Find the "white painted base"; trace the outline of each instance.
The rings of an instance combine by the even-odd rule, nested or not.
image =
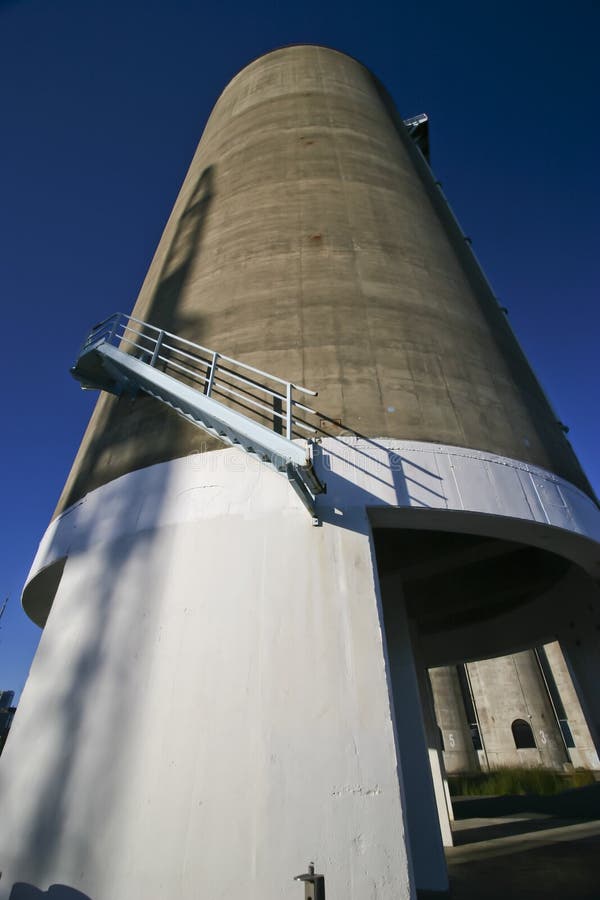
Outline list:
[[[316,528],[285,480],[234,449],[204,454],[134,472],[94,491],[52,523],[41,543],[23,599],[33,596],[44,568],[66,557],[64,571],[0,766],[0,844],[3,854],[0,900],[8,900],[13,882],[25,882],[43,890],[58,882],[84,892],[93,900],[182,900],[202,896],[234,900],[301,900],[303,887],[291,880],[313,860],[326,877],[327,896],[356,900],[402,900],[413,891],[381,615],[369,520],[392,527],[460,528],[464,516],[483,533],[525,535],[573,558],[589,571],[599,564],[600,512],[588,497],[547,472],[482,453],[406,442],[327,439],[316,455],[317,472],[328,482],[328,494],[318,499],[322,526]],[[446,876],[434,836],[428,888],[445,888]]]
[[[292,880],[312,859],[324,874],[329,897],[394,899],[411,897],[398,768],[367,514],[350,529],[314,526],[285,480],[255,464],[236,472],[236,451],[224,451],[135,473],[97,491],[69,515],[77,519],[71,550],[1,765],[0,838],[3,859],[0,898],[7,900],[14,882],[26,882],[44,890],[54,882],[77,888],[94,900],[181,900],[196,897],[302,900],[304,886]],[[167,510],[178,509],[180,522],[163,521]]]

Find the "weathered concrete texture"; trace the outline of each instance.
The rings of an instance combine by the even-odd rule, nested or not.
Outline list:
[[[318,502],[321,527],[315,528],[286,480],[251,457],[232,449],[199,454],[137,470],[94,490],[50,524],[31,571],[32,586],[47,566],[66,561],[40,645],[0,767],[0,844],[4,853],[0,900],[5,900],[14,881],[44,884],[61,880],[99,900],[135,900],[158,892],[185,900],[199,883],[227,898],[294,899],[293,876],[312,858],[325,869],[332,896],[409,900],[417,887],[444,891],[446,884],[413,661],[414,647],[394,595],[381,597],[377,582],[397,577],[403,590],[444,572],[454,591],[442,597],[474,617],[486,614],[485,599],[470,588],[467,562],[498,560],[486,540],[498,541],[500,557],[510,557],[513,541],[528,540],[594,568],[600,512],[588,496],[570,487],[562,507],[523,500],[565,487],[558,477],[474,451],[395,440],[369,440],[325,438],[315,456],[316,472],[329,486]],[[425,526],[424,537],[468,529],[475,542],[455,558],[440,541],[423,540],[421,557],[410,556],[408,573],[395,568],[407,555],[380,556],[380,532],[393,533],[397,547],[414,548],[415,520]],[[438,603],[413,613],[438,622]],[[490,515],[491,497],[505,516]],[[44,597],[32,597],[33,607],[40,614]]]
[[[447,774],[479,770],[479,762],[474,748],[462,698],[459,681],[455,667],[448,666],[429,669],[429,675],[434,702],[436,719],[443,742],[443,758]]]
[[[344,54],[318,47],[297,46],[267,54],[244,69],[225,89],[210,118],[136,303],[135,315],[222,352],[319,390],[319,408],[349,429],[371,436],[400,437],[483,449],[547,467],[589,492],[590,487],[446,206],[428,168],[412,144],[382,86],[366,68]],[[57,510],[64,509],[91,489],[128,471],[211,446],[190,424],[177,421],[152,400],[130,401],[101,397]]]
[[[569,608],[569,620],[558,636],[560,644],[592,738],[597,752],[600,756],[600,693],[598,689],[598,661],[600,657],[600,591],[596,590],[594,594],[579,597]]]
[[[542,766],[561,769],[569,760],[533,651],[527,651],[493,660],[485,660],[467,664],[474,699],[478,712],[486,760],[491,769],[501,766]],[[523,720],[531,725],[536,747],[516,749],[511,726],[516,719]]]
[[[444,741],[444,764],[448,774],[505,766],[541,766],[563,770],[568,763],[581,768],[598,768],[598,757],[575,688],[559,645],[555,642],[544,647],[575,743],[574,747],[566,747],[533,650],[509,656],[484,660],[467,664],[474,703],[476,707],[484,751],[474,752],[455,667],[440,667],[429,670],[434,698],[436,716]],[[518,717],[531,723],[537,748],[516,749],[510,725]]]
[[[69,555],[0,767],[2,871],[0,899],[8,900],[15,881],[44,886],[61,881],[99,900],[211,897],[256,900],[299,900],[303,887],[292,880],[312,858],[325,875],[328,897],[406,900],[414,898],[375,570],[366,512],[357,510],[345,529],[328,523],[315,529],[287,481],[254,460],[231,449],[142,469],[91,493],[59,523],[75,515],[78,546]]]
[[[314,528],[286,480],[235,450],[214,451],[202,433],[149,399],[101,398],[50,526],[39,550],[23,601],[40,620],[53,606],[0,770],[3,791],[0,844],[5,854],[0,899],[16,880],[42,885],[60,879],[97,900],[134,900],[151,896],[188,897],[200,889],[221,897],[292,898],[299,886],[290,879],[312,858],[325,869],[331,897],[409,900],[416,888],[443,891],[447,886],[420,712],[412,643],[400,606],[381,598],[378,579],[399,578],[422,668],[476,656],[455,654],[487,633],[504,644],[520,640],[532,607],[552,592],[543,627],[560,627],[568,585],[599,572],[600,511],[577,462],[435,184],[379,82],[355,60],[324,48],[296,47],[271,53],[248,66],[228,86],[214,109],[135,306],[136,317],[320,391],[319,408],[338,424],[314,451],[316,470],[329,487],[317,504],[321,527]],[[587,692],[593,670],[585,658],[580,667]]]
[[[576,767],[599,769],[600,765],[594,742],[581,707],[580,701],[559,643],[555,642],[545,647],[548,660],[551,666],[557,689],[566,711],[575,746],[568,751],[572,764]],[[592,625],[593,631],[597,630],[600,623],[598,614],[596,614],[596,620]]]
[[[423,714],[414,655],[414,647],[400,581],[396,578],[383,578],[380,583],[392,698],[393,698],[398,748],[404,777],[405,813],[410,841],[416,884],[422,890],[448,890],[448,885],[442,846],[445,832],[449,832],[448,814],[439,817],[436,790],[440,785],[435,783],[436,773],[430,765],[427,752],[426,725]],[[438,826],[438,820],[442,825],[442,832]]]

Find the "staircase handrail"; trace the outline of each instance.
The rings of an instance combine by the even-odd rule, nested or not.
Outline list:
[[[218,394],[227,396],[230,402],[239,406],[248,405],[273,417],[273,429],[281,432],[284,426],[286,438],[292,439],[294,428],[313,434],[317,430],[293,414],[298,411],[315,416],[319,415],[314,409],[296,400],[293,395],[294,391],[310,396],[317,396],[318,392],[265,371],[125,313],[115,313],[92,327],[82,345],[79,356],[103,342],[122,348],[125,343],[149,365],[156,367],[161,364],[192,381],[199,382],[205,395],[210,397],[214,391]],[[282,385],[284,389],[280,390],[249,377],[247,373],[269,381],[273,385]],[[261,395],[258,399],[248,391],[248,387]],[[195,370],[185,365],[186,360],[195,365]],[[275,428],[275,419],[281,424]],[[179,358],[173,359],[173,353]]]

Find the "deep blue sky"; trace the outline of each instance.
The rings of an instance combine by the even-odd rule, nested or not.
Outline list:
[[[598,116],[600,9],[598,2],[512,2],[400,2],[207,3],[177,0],[0,0],[0,287],[2,299],[2,540],[0,544],[0,595],[11,599],[0,628],[0,689],[21,690],[39,634],[20,609],[19,593],[89,417],[94,397],[80,391],[67,372],[86,328],[114,310],[130,310],[211,107],[230,78],[251,59],[277,46],[301,42],[326,44],[358,57],[384,81],[404,117],[426,111],[431,117],[432,165],[485,270],[560,417],[571,426],[570,437],[597,491],[600,487],[598,400],[600,395],[598,286],[599,278],[600,125]]]

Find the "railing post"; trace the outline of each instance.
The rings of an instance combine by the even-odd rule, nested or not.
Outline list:
[[[120,322],[121,314],[116,314],[114,318],[114,323],[110,331],[107,341],[111,345],[115,337]]]
[[[164,331],[161,330],[156,341],[155,347],[151,358],[150,365],[151,366],[155,367],[160,353],[165,335]]]
[[[288,382],[286,386],[286,436],[290,441],[292,438],[292,384]]]
[[[208,380],[205,391],[206,396],[210,396],[213,386],[215,377],[217,362],[219,355],[216,351],[214,351]]]

